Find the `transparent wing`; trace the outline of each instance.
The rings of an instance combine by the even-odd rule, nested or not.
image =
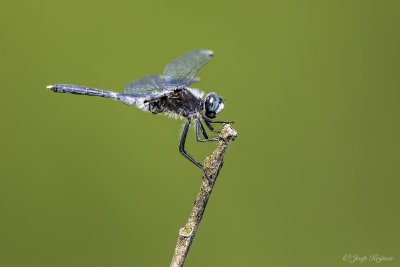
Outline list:
[[[158,75],[151,75],[142,78],[138,80],[132,82],[127,85],[124,90],[124,93],[137,94],[148,94],[150,93],[163,91],[164,85],[165,82],[163,77]]]
[[[166,88],[187,86],[199,80],[194,78],[198,70],[208,62],[213,56],[213,52],[209,50],[204,50],[200,49],[189,52],[183,55],[171,62],[167,65],[164,71],[165,84],[164,85]]]

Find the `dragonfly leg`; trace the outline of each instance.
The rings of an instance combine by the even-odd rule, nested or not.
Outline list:
[[[217,138],[208,138],[208,136],[205,130],[203,125],[201,123],[200,119],[196,118],[196,137],[198,142],[216,141],[220,140]],[[199,130],[201,130],[203,134],[205,139],[202,140],[200,137],[200,133]]]
[[[201,130],[203,135],[205,139],[208,139],[209,138],[206,131],[205,130],[204,126],[201,123],[200,119],[198,118],[196,118],[196,124],[196,128],[199,126],[200,126],[200,130]],[[196,129],[196,135],[199,136],[197,133],[199,131]],[[199,125],[197,125],[198,124],[199,122]]]
[[[209,129],[213,132],[218,133],[220,133],[220,131],[214,129],[213,127],[208,121],[204,120],[204,122]]]
[[[202,116],[203,120],[208,122],[211,123],[225,123],[230,124],[235,122],[221,121],[214,121],[208,118],[202,114]]]
[[[203,166],[190,155],[186,152],[184,148],[186,139],[190,124],[191,120],[189,117],[184,127],[180,142],[179,149],[180,153],[187,159],[195,165],[203,170]]]
[[[214,129],[214,127],[210,124],[213,123],[234,123],[234,122],[218,121],[214,121],[208,118],[202,114],[203,115],[201,115],[204,122],[208,128],[212,131],[216,133],[220,133],[220,131]]]

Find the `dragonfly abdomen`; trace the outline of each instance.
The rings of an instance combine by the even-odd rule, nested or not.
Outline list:
[[[95,96],[114,99],[118,99],[118,94],[114,92],[89,88],[81,86],[74,85],[68,84],[55,84],[57,85],[53,85],[46,87],[49,89],[53,91],[54,92],[72,94],[84,95]]]

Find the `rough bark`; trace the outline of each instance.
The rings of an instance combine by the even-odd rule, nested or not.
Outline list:
[[[174,255],[170,266],[173,267],[183,266],[185,260],[191,245],[204,213],[205,209],[218,175],[222,167],[225,153],[231,141],[235,139],[238,133],[228,124],[225,124],[223,127],[219,136],[220,140],[218,142],[216,147],[211,156],[207,157],[204,162],[204,172],[200,189],[194,204],[193,208],[186,224],[183,228],[180,229]]]

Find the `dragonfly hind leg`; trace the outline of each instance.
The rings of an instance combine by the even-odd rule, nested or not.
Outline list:
[[[190,124],[191,120],[189,117],[184,127],[180,142],[179,149],[180,153],[187,159],[192,163],[203,170],[204,170],[202,165],[197,161],[190,155],[186,152],[184,148],[186,139]]]

